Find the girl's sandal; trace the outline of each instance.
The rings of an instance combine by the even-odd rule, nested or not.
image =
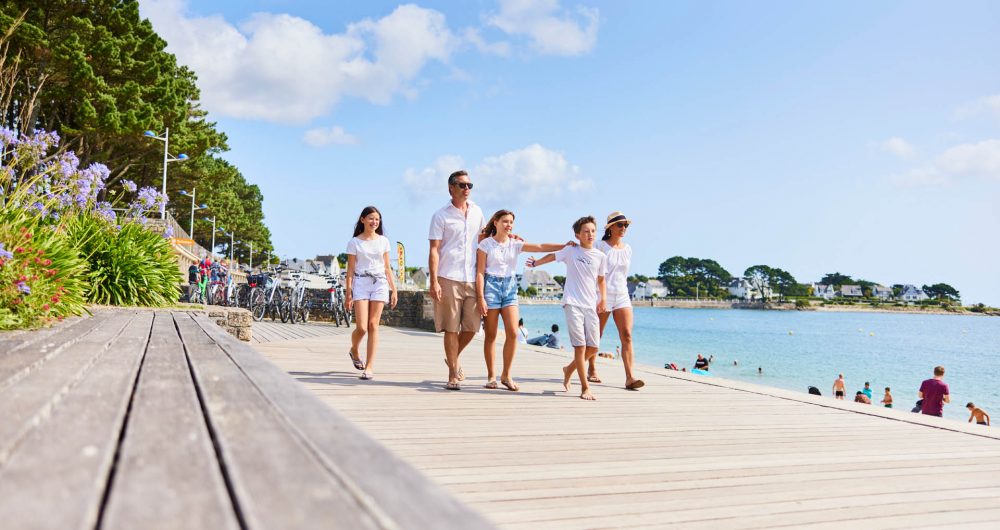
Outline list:
[[[501,384],[502,384],[510,391],[516,392],[519,391],[519,386],[511,380],[501,380]]]
[[[484,384],[484,388],[489,389],[497,389],[498,387],[497,382],[494,380],[490,380],[485,386]]]
[[[446,390],[453,390],[457,391],[461,389],[460,385],[456,382],[457,383],[452,383],[450,382],[445,385]]]

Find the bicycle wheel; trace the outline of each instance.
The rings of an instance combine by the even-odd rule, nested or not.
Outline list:
[[[312,305],[308,303],[304,303],[300,311],[300,321],[304,324],[308,322],[310,311],[310,306]]]
[[[283,296],[280,304],[278,310],[280,318],[282,323],[287,323],[291,318],[291,300],[287,296]]]
[[[254,320],[259,322],[263,319],[266,309],[265,297],[262,289],[255,287],[250,290],[248,298],[249,300],[248,305]]]

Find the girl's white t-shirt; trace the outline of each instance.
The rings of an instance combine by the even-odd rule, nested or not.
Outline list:
[[[484,252],[487,258],[486,267],[486,273],[492,276],[503,277],[507,277],[514,276],[516,270],[518,257],[522,250],[524,245],[524,241],[508,238],[505,243],[499,243],[492,237],[488,237],[479,242],[478,249]]]
[[[347,255],[356,255],[355,274],[361,275],[368,273],[378,276],[385,276],[385,270],[384,255],[390,251],[390,242],[386,237],[381,235],[372,240],[363,240],[355,236],[348,242],[346,251]]]
[[[632,250],[629,244],[624,244],[622,248],[614,248],[605,241],[602,240],[597,243],[596,247],[607,256],[607,263],[606,290],[608,294],[622,294],[628,292],[627,283],[627,277],[629,272],[632,254]]]

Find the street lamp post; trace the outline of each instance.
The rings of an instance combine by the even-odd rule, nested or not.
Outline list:
[[[190,221],[189,238],[194,239],[193,227],[194,225],[194,215],[195,211],[209,208],[204,204],[195,207],[196,188],[193,188],[192,193],[188,194],[185,190],[181,190],[180,194],[184,196],[191,196],[191,210]]]
[[[165,197],[166,195],[167,166],[169,162],[183,161],[188,159],[188,155],[181,153],[175,157],[171,157],[168,152],[169,144],[169,128],[165,128],[164,136],[158,136],[155,132],[148,130],[144,132],[144,136],[164,142],[163,172],[162,179],[162,192]],[[165,209],[166,203],[161,204],[161,218],[165,220]]]
[[[250,252],[249,255],[249,266],[251,273],[253,268],[252,265],[253,244],[253,243],[252,239],[249,243]]]
[[[233,268],[234,258],[234,232],[227,232],[223,231],[223,234],[229,236],[231,241],[230,246],[230,257],[229,266],[231,270]]]
[[[214,259],[215,244],[216,222],[216,217],[214,216],[211,218],[205,218],[205,220],[212,220],[212,246],[210,250],[211,257]]]

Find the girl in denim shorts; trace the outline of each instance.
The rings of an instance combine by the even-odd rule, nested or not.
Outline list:
[[[518,343],[518,286],[515,274],[518,256],[522,251],[533,252],[553,252],[563,248],[566,244],[529,244],[513,235],[514,214],[506,209],[495,213],[485,227],[477,251],[477,272],[476,285],[479,309],[485,318],[485,335],[484,354],[488,372],[488,382],[484,387],[492,389],[498,388],[494,369],[495,345],[500,317],[502,316],[505,330],[505,338],[503,356],[503,368],[500,381],[508,390],[515,391],[519,388],[509,374]]]

